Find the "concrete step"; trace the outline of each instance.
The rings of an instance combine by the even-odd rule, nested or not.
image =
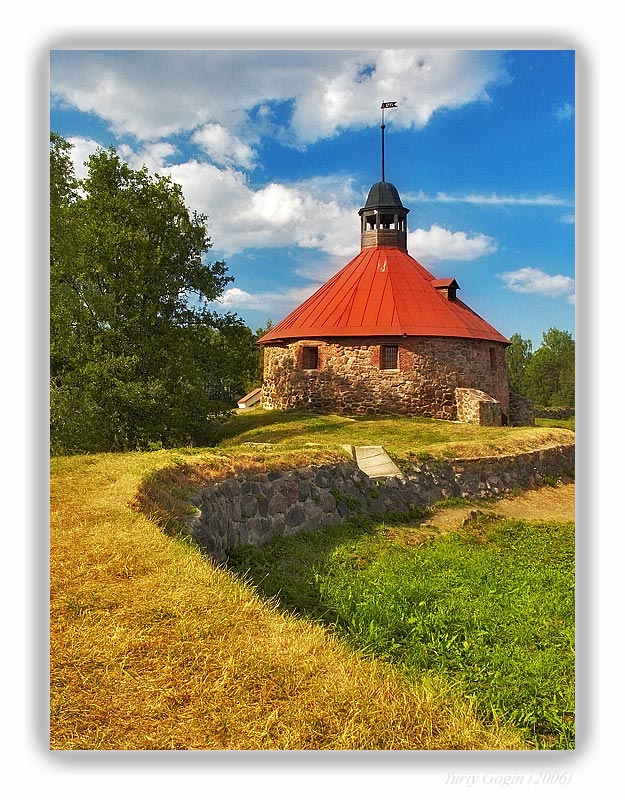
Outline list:
[[[359,469],[372,478],[392,476],[402,477],[403,473],[392,460],[382,446],[353,446],[352,451],[357,463]]]

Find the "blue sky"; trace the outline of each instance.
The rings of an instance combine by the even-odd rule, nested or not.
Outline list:
[[[213,245],[209,259],[224,258],[234,279],[217,308],[238,313],[253,330],[281,319],[359,252],[359,210],[371,185],[380,179],[380,102],[397,101],[397,108],[386,112],[386,179],[395,184],[408,209],[409,252],[438,277],[454,276],[460,285],[459,296],[507,337],[518,331],[538,348],[543,332],[552,326],[575,334],[575,53],[571,50],[490,51],[486,50],[413,49],[409,50],[229,50],[97,51],[59,50],[51,52],[51,128],[72,141],[77,174],[84,174],[84,160],[99,146],[114,146],[131,165],[170,175],[183,189],[188,206],[206,214]]]

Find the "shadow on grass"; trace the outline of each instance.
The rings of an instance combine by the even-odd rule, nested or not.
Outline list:
[[[417,523],[422,520],[422,516],[398,514],[389,514],[372,517],[356,517],[342,524],[315,531],[305,531],[289,536],[278,537],[261,549],[248,545],[240,547],[229,554],[227,568],[254,586],[262,597],[275,600],[283,610],[329,625],[337,623],[337,615],[325,605],[317,588],[316,577],[324,572],[327,558],[337,547],[361,541],[365,537],[372,537],[384,523]]]
[[[216,426],[216,434],[219,441],[234,440],[250,432],[256,441],[260,438],[269,443],[279,443],[286,439],[305,435],[311,427],[332,428],[347,422],[345,418],[328,423],[327,415],[316,414],[294,410],[276,410],[254,409],[253,411],[233,415],[227,420]]]
[[[248,435],[250,442],[262,442],[272,444],[297,443],[301,445],[309,439],[336,446],[348,441],[353,444],[387,444],[398,439],[398,423],[401,418],[396,415],[359,415],[355,417],[295,410],[256,410],[247,413],[236,414],[216,427],[215,434],[219,441],[228,445],[246,444]],[[415,445],[423,446],[447,442],[450,438],[450,431],[441,421],[412,416],[409,420],[404,418],[400,428],[399,439],[404,443],[406,435],[415,440]]]
[[[328,555],[339,545],[358,540],[365,534],[371,534],[376,523],[368,519],[356,519],[348,523],[314,531],[307,531],[288,536],[278,537],[261,549],[248,545],[240,547],[229,554],[227,564],[228,568],[254,586],[262,597],[276,600],[282,609],[328,624],[336,621],[334,615],[323,603],[316,587],[315,576],[321,571]]]

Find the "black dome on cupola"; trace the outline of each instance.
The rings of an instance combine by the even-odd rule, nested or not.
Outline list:
[[[362,210],[376,209],[382,207],[386,209],[398,209],[408,214],[408,209],[404,208],[397,189],[392,183],[385,181],[380,181],[372,186],[370,190],[365,204]]]

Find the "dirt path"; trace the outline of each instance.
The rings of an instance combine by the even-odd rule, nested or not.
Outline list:
[[[571,481],[552,487],[547,486],[524,491],[512,496],[509,495],[493,503],[477,501],[473,504],[458,508],[441,509],[433,514],[424,524],[442,530],[457,528],[473,510],[485,511],[505,517],[510,518],[544,521],[552,520],[562,522],[575,520],[575,484]]]

